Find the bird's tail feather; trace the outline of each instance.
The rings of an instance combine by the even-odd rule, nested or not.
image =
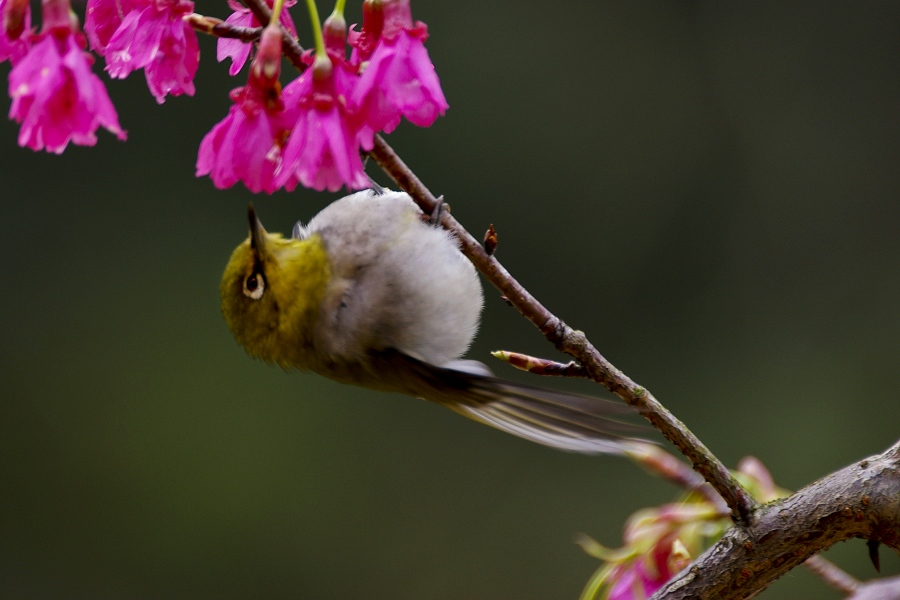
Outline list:
[[[623,419],[637,415],[635,410],[623,402],[541,388],[495,378],[485,365],[471,361],[446,367],[439,367],[402,354],[406,381],[415,380],[416,384],[408,392],[426,399],[438,402],[472,419],[534,442],[564,450],[593,454],[601,453],[622,454],[637,443],[646,442],[643,438],[651,432],[650,428],[629,423]],[[417,377],[407,378],[412,371]]]
[[[469,401],[450,405],[456,411],[468,417],[537,443],[565,450],[591,454],[598,453],[621,454],[638,441],[634,436],[647,433],[647,428],[621,421],[611,417],[615,415],[624,416],[635,411],[626,405],[597,398],[543,389],[488,377],[472,377],[472,386],[466,395]]]

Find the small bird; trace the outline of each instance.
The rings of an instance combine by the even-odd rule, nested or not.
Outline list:
[[[249,205],[250,236],[234,250],[224,272],[220,288],[223,315],[238,342],[253,356],[284,367],[312,371],[338,381],[377,390],[397,392],[436,402],[472,419],[546,446],[586,453],[622,453],[634,440],[627,435],[643,429],[611,417],[635,412],[624,403],[534,387],[499,379],[481,362],[460,359],[475,338],[484,297],[476,270],[460,251],[454,235],[432,224],[406,193],[368,189],[334,201],[304,226],[298,222],[290,238],[267,233]]]

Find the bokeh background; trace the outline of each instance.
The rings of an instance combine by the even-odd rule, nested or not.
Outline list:
[[[621,459],[565,454],[521,441],[419,400],[344,387],[310,374],[287,373],[248,358],[233,340],[219,312],[218,281],[231,249],[245,237],[245,210],[251,198],[269,230],[289,231],[296,219],[307,220],[336,196],[306,191],[255,198],[241,187],[222,192],[193,175],[198,141],[229,109],[228,89],[244,83],[214,61],[214,40],[203,37],[196,96],[155,104],[140,74],[107,85],[130,140],[121,144],[104,131],[96,148],[71,147],[60,157],[17,148],[15,123],[0,121],[0,281],[4,281],[0,317],[0,597],[39,599],[273,598],[575,599],[597,563],[572,543],[579,531],[615,547],[630,512],[675,498],[678,491]],[[413,14],[430,25],[428,46],[452,109],[428,131],[404,124],[388,140],[435,192],[445,194],[456,216],[478,236],[492,222],[500,234],[498,257],[534,294],[676,413],[730,466],[751,453],[766,462],[781,485],[794,489],[886,447],[900,437],[900,4],[884,1],[771,3],[619,2],[418,2]],[[527,322],[487,289],[483,328],[469,356],[489,361],[488,351],[499,348],[559,357]],[[763,598],[839,597],[800,568],[764,592]],[[828,554],[860,578],[874,577],[863,542],[854,540]],[[596,393],[588,383],[551,380],[546,385]],[[226,4],[206,1],[196,10],[224,18]],[[900,559],[885,550],[883,572],[900,573]],[[308,43],[302,3],[292,11]],[[503,376],[534,380],[494,363]],[[350,22],[358,20],[359,4],[351,0]]]

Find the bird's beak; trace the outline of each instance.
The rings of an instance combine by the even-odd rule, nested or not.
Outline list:
[[[256,214],[251,202],[248,206],[248,214],[251,248],[260,260],[265,257],[266,249],[266,232]]]

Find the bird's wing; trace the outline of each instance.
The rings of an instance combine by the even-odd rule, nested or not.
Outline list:
[[[500,379],[493,376],[485,365],[471,361],[439,367],[396,352],[389,358],[394,367],[402,365],[409,393],[444,405],[472,419],[537,443],[565,450],[591,454],[598,453],[621,454],[652,432],[648,427],[627,423],[626,418],[637,416],[635,409],[622,402],[542,388]]]

